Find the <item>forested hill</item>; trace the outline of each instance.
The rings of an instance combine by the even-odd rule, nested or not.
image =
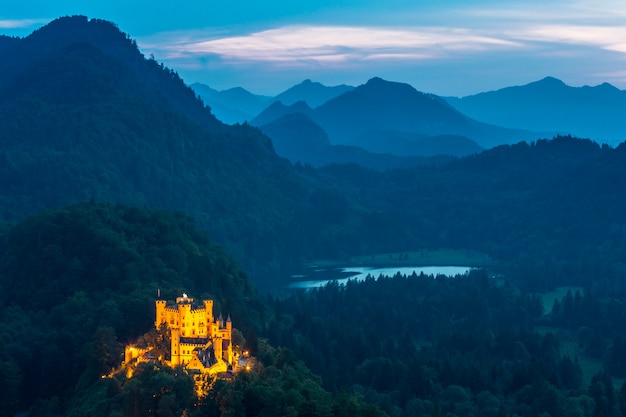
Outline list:
[[[92,203],[85,203],[31,217],[2,234],[0,241],[0,353],[0,386],[3,393],[0,408],[8,416],[14,415],[11,411],[28,409],[37,400],[56,398],[65,410],[75,392],[99,379],[99,375],[118,365],[121,358],[120,343],[126,343],[151,329],[154,321],[154,303],[158,288],[162,288],[163,296],[172,299],[183,290],[198,296],[215,298],[217,310],[229,313],[242,331],[249,329],[263,316],[264,311],[249,280],[228,255],[210,242],[187,216],[123,206]]]
[[[367,207],[373,212],[364,224],[364,234],[377,234],[378,242],[387,242],[389,251],[401,251],[403,247],[425,247],[470,248],[486,252],[510,265],[510,273],[529,289],[548,288],[561,284],[583,283],[605,291],[623,289],[623,254],[626,249],[626,199],[624,195],[626,176],[622,168],[626,162],[625,144],[614,148],[571,137],[558,137],[554,139],[498,147],[475,156],[461,159],[441,166],[379,173],[354,166],[331,166],[320,169],[320,175],[332,176],[350,201]],[[367,241],[360,241],[362,252],[375,253]]]
[[[366,405],[361,398],[349,394],[333,396],[322,388],[320,381],[290,352],[270,345],[255,334],[272,315],[246,276],[229,255],[211,242],[190,217],[178,213],[99,203],[83,203],[30,217],[0,234],[0,398],[0,414],[7,416],[25,415],[32,416],[104,417],[115,416],[227,416],[234,412],[238,415],[281,415],[286,408],[293,415],[324,416],[363,415],[385,417],[377,407]],[[168,338],[154,329],[155,302],[159,288],[164,299],[173,299],[185,291],[200,299],[214,299],[214,314],[230,315],[238,342],[262,361],[262,366],[245,372],[233,382],[218,381],[201,405],[195,393],[192,376],[178,368],[170,368],[158,362],[138,366],[132,379],[123,372],[110,374],[121,365],[125,344],[132,343],[153,347],[161,342],[169,346]]]
[[[0,85],[3,90],[2,101],[7,102],[20,98],[39,98],[57,101],[61,99],[68,103],[84,103],[95,99],[106,101],[117,95],[123,94],[129,97],[139,97],[155,106],[176,111],[205,126],[215,127],[219,122],[200,104],[192,89],[186,86],[176,73],[153,60],[146,60],[139,51],[136,42],[110,22],[97,19],[90,20],[83,16],[58,18],[22,39],[13,38],[7,41],[4,48],[0,47],[2,58],[0,62]]]
[[[299,237],[293,225],[303,214],[302,201],[307,201],[307,194],[291,164],[275,155],[268,138],[249,126],[226,126],[220,123],[174,72],[153,60],[144,58],[133,41],[112,23],[77,16],[58,19],[23,39],[5,39],[0,55],[0,220],[15,221],[39,211],[90,199],[181,210],[193,215],[215,240],[226,246],[257,277],[277,276],[281,265],[277,253],[288,253]]]

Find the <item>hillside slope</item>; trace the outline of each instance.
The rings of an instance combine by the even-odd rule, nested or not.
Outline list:
[[[91,199],[182,210],[193,215],[215,240],[225,245],[257,277],[277,276],[283,265],[277,254],[297,247],[298,234],[293,226],[304,213],[308,193],[292,166],[274,153],[269,139],[250,126],[227,126],[219,122],[174,72],[141,55],[134,42],[108,22],[78,16],[58,19],[25,38],[12,41],[10,47],[2,49],[0,91],[0,220],[15,221],[39,211]],[[292,252],[295,263],[301,254]]]

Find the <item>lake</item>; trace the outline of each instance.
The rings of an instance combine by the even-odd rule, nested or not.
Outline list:
[[[409,266],[387,267],[371,267],[357,266],[324,268],[312,266],[309,273],[302,275],[295,275],[291,278],[296,280],[289,285],[289,288],[312,288],[321,287],[334,280],[339,284],[344,284],[349,280],[363,281],[369,275],[377,278],[382,275],[391,277],[398,273],[409,276],[415,272],[416,276],[422,273],[426,275],[440,275],[453,276],[466,274],[472,268],[464,266]]]

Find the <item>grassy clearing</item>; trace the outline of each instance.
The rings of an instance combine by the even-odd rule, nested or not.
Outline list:
[[[458,266],[481,267],[488,267],[497,265],[497,262],[488,255],[483,253],[465,250],[439,249],[437,250],[425,250],[378,254],[351,257],[339,260],[319,260],[309,263],[321,266],[330,267],[348,264],[357,265],[363,265],[384,267],[385,266],[398,266],[402,265],[411,266]]]

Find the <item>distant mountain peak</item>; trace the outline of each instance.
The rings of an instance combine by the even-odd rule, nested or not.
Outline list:
[[[312,112],[312,110],[305,101],[300,100],[289,106],[284,104],[280,101],[274,101],[264,110],[258,115],[250,121],[250,124],[257,126],[265,125],[286,115],[296,113],[300,113],[308,115]]]
[[[341,85],[329,87],[306,78],[305,80],[274,97],[275,100],[279,100],[288,105],[289,105],[301,100],[305,101],[310,107],[314,108],[319,106],[331,99],[337,97],[345,92],[353,89],[354,88],[346,85]]]
[[[540,80],[526,84],[525,86],[512,87],[508,87],[508,89],[512,88],[519,89],[537,89],[543,91],[557,90],[558,91],[569,88],[563,81],[554,77],[549,76]]]
[[[450,99],[449,103],[470,117],[489,123],[514,128],[532,130],[538,132],[565,133],[609,143],[616,143],[626,139],[626,129],[623,122],[623,110],[626,103],[626,92],[606,82],[599,85],[578,87],[570,86],[555,77],[547,77],[521,86],[507,87],[499,90],[482,93],[460,99]]]
[[[547,76],[537,82],[540,83],[546,83],[562,85],[566,85],[563,81],[557,78],[551,76]]]
[[[395,87],[400,88],[405,88],[411,89],[417,91],[410,85],[405,83],[390,81],[384,79],[379,77],[374,77],[369,79],[366,83],[356,88],[391,88]]]
[[[411,100],[417,97],[433,99],[437,96],[419,91],[409,84],[405,83],[385,80],[379,77],[373,77],[364,84],[357,87],[355,91],[365,92],[366,94],[370,94],[393,101],[400,100]]]
[[[595,87],[597,88],[606,91],[621,91],[620,89],[611,84],[607,82],[605,82],[597,86]]]

